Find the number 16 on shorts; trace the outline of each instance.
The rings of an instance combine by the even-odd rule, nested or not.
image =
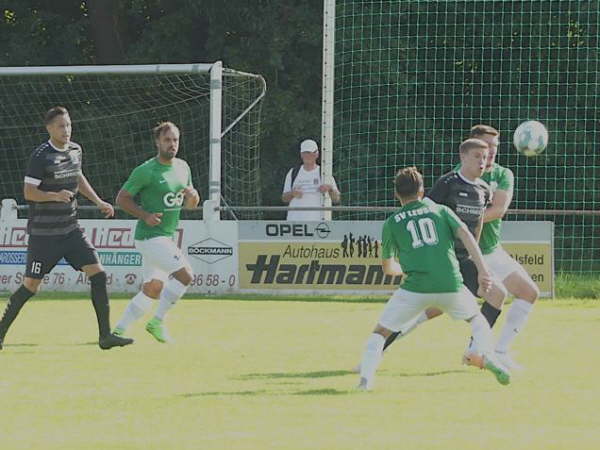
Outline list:
[[[42,268],[42,262],[36,261],[32,261],[31,264],[30,272],[33,274],[41,274]]]

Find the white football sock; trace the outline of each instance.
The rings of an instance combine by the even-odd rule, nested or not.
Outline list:
[[[362,357],[360,374],[361,378],[366,379],[368,388],[372,387],[376,370],[382,358],[382,352],[385,341],[385,338],[381,335],[373,332],[367,341],[365,349]]]
[[[469,350],[479,354],[489,355],[492,350],[492,333],[489,324],[483,315],[479,312],[470,322],[473,340]]]
[[[496,345],[496,351],[503,353],[507,352],[510,345],[515,338],[524,326],[527,320],[529,314],[532,309],[533,304],[522,299],[515,298],[507,315],[506,321],[503,328],[499,339]]]
[[[155,317],[163,320],[167,311],[172,308],[175,304],[185,293],[188,287],[172,277],[163,288],[160,296],[159,305],[155,314]]]
[[[143,316],[152,306],[152,299],[140,291],[129,302],[121,318],[116,327],[125,330],[129,325]]]

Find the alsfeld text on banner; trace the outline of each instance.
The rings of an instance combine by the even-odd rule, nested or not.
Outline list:
[[[541,297],[554,297],[554,223],[549,221],[506,221],[502,223],[501,237],[502,247],[525,269],[539,288]]]

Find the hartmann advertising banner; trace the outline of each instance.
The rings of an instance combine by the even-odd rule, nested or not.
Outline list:
[[[366,292],[391,292],[399,285],[400,277],[384,276],[381,266],[381,229],[383,222],[347,221],[323,222],[261,222],[240,222],[239,235],[240,257],[239,261],[240,287],[242,291],[315,292],[319,291],[353,293]]]
[[[240,290],[244,292],[319,293],[391,293],[399,284],[399,278],[384,276],[381,267],[381,232],[384,221],[289,222],[273,221],[247,221],[239,224],[239,266]],[[502,240],[505,250],[522,265],[538,285],[542,296],[550,298],[553,294],[554,271],[553,256],[553,223],[541,221],[525,222],[503,222]]]

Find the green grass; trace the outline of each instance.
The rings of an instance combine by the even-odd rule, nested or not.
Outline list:
[[[95,345],[95,319],[89,300],[58,301],[44,300],[26,305],[6,340],[4,350],[0,354],[0,448],[5,449],[122,449],[481,449],[597,449],[600,442],[600,397],[598,344],[600,336],[600,302],[579,300],[539,302],[515,347],[518,360],[528,368],[507,387],[498,385],[491,374],[458,364],[468,337],[468,326],[444,317],[431,321],[393,346],[383,360],[374,392],[364,393],[353,390],[359,379],[349,370],[358,362],[365,341],[379,315],[382,305],[367,303],[303,302],[181,301],[167,320],[175,345],[160,345],[143,330],[143,322],[131,328],[134,346],[103,352]],[[124,301],[112,302],[112,316],[116,319],[126,305]]]
[[[588,275],[583,275],[567,273],[558,273],[555,279],[556,295],[560,298],[585,298],[600,299],[600,277],[592,274]]]

